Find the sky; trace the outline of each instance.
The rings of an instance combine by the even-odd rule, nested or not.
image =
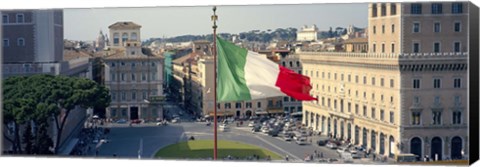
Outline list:
[[[171,37],[183,35],[203,35],[212,33],[212,22],[210,18],[213,13],[211,6],[203,6],[183,7],[176,6],[172,7],[155,7],[115,8],[88,8],[64,9],[64,39],[73,40],[94,41],[98,35],[101,29],[104,33],[108,31],[108,26],[118,21],[132,21],[142,26],[141,31],[141,36],[142,40],[158,37]],[[222,33],[235,33],[246,32],[252,30],[262,30],[293,27],[299,29],[304,25],[311,26],[315,23],[320,30],[327,30],[331,27],[354,25],[354,26],[363,28],[367,26],[368,7],[368,3],[338,4],[331,4],[265,5],[217,6],[218,24],[217,32]]]

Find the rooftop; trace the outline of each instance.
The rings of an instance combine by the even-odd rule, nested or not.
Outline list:
[[[128,21],[130,22],[117,22],[113,24],[108,27],[110,29],[134,29],[139,28],[137,29],[141,28],[141,26],[135,23]]]

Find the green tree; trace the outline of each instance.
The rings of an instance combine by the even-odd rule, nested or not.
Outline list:
[[[38,128],[35,135],[35,147],[33,152],[48,154],[50,147],[54,146],[54,153],[58,153],[58,147],[61,141],[62,133],[68,117],[75,107],[78,106],[85,108],[102,107],[107,107],[110,103],[110,97],[108,89],[91,80],[83,78],[62,76],[40,75],[35,75],[27,77],[11,77],[6,79],[3,83],[3,92],[5,101],[3,109],[4,109],[3,125],[14,124],[15,134],[13,139],[8,138],[4,131],[4,136],[11,142],[14,147],[14,153],[22,153],[21,146],[21,140],[18,133],[19,125],[24,125],[26,122],[33,121]],[[57,129],[56,143],[54,145],[51,139],[47,140],[48,136],[47,129],[50,125]],[[53,117],[54,125],[48,124]]]

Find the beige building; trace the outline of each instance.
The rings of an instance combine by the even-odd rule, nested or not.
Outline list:
[[[313,88],[311,93],[320,100],[304,103],[303,123],[314,129],[337,138],[349,139],[354,145],[362,145],[378,154],[392,157],[399,154],[412,153],[422,158],[427,155],[433,159],[458,159],[462,157],[462,151],[468,157],[467,108],[467,88],[468,32],[468,2],[431,2],[427,3],[375,3],[369,5],[368,53],[353,53],[297,52],[303,64],[304,75],[310,76]]]
[[[126,40],[122,40],[117,43],[113,40],[113,45],[119,47],[113,47],[106,51],[97,52],[96,55],[103,58],[104,68],[105,86],[109,88],[112,99],[110,106],[106,110],[106,117],[114,120],[123,119],[130,120],[139,119],[143,119],[147,121],[153,121],[157,119],[163,119],[163,110],[162,101],[164,100],[163,91],[163,57],[151,54],[145,54],[142,50],[139,36],[137,38],[129,38]],[[110,34],[123,34],[120,32],[130,32],[131,37],[133,33],[140,34],[139,25],[131,22],[118,22],[110,26]]]
[[[297,32],[297,41],[317,41],[317,35],[318,29],[315,24],[311,27],[305,26],[301,28],[301,31]]]
[[[125,47],[128,41],[137,42],[141,42],[140,37],[140,30],[141,26],[135,23],[131,22],[116,22],[108,27],[109,29],[109,36],[112,40],[109,40],[109,47],[114,48],[120,48]]]

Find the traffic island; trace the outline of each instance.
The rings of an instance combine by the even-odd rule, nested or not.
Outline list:
[[[193,140],[191,141],[181,142],[167,146],[163,148],[156,152],[155,158],[160,159],[213,159],[213,140]],[[266,160],[268,156],[273,160],[281,160],[282,157],[266,149],[256,146],[235,141],[219,140],[217,144],[218,148],[218,159],[245,160]]]

